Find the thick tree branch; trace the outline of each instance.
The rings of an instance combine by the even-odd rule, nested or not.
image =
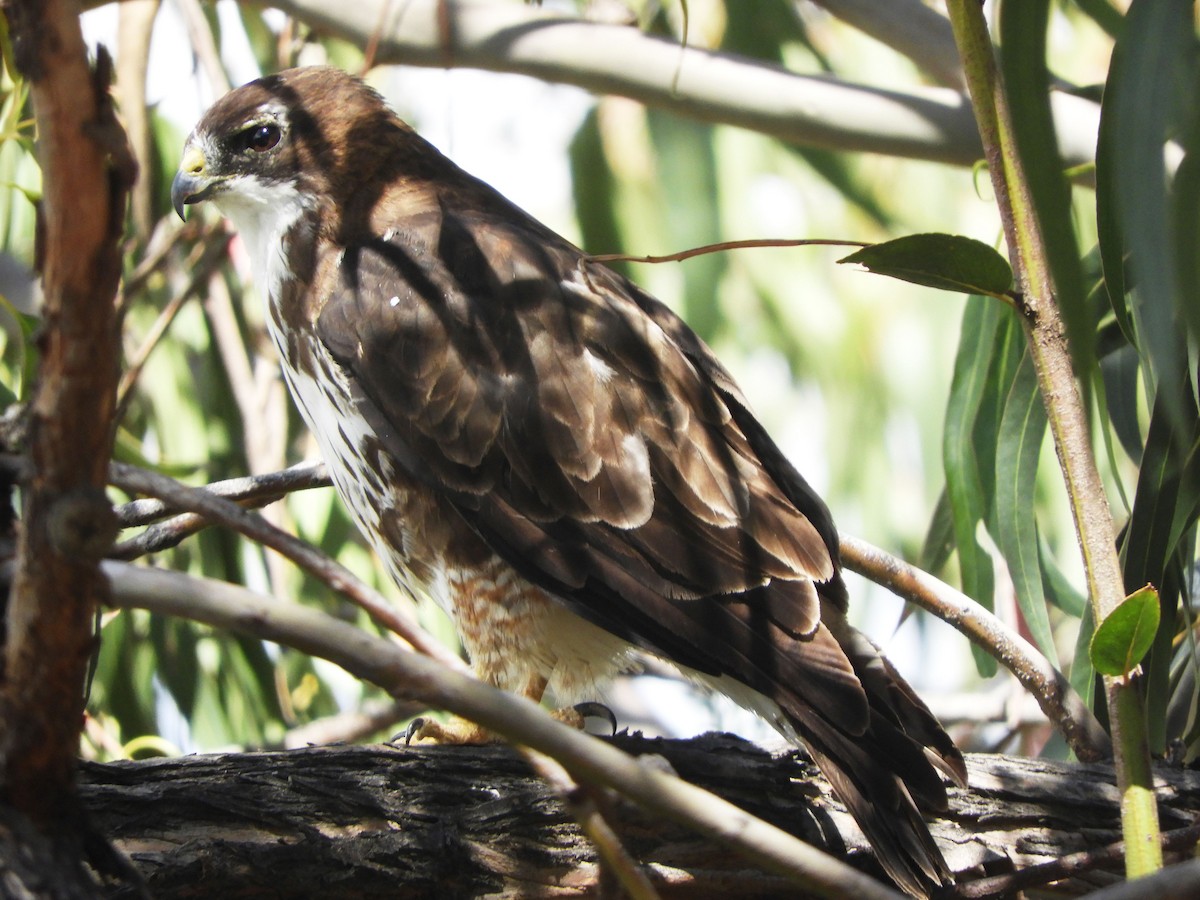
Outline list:
[[[78,19],[78,4],[67,0],[18,0],[7,6],[18,66],[29,83],[38,129],[38,154],[43,174],[41,268],[44,296],[38,379],[29,408],[28,450],[31,464],[26,484],[16,567],[9,602],[0,719],[4,790],[10,803],[42,827],[74,820],[73,776],[82,719],[85,675],[94,646],[92,630],[95,612],[108,595],[98,564],[117,530],[104,488],[112,444],[112,424],[119,359],[118,318],[114,301],[121,271],[120,245],[126,201],[136,170],[108,94],[112,64],[102,51],[95,70],[90,69]]]
[[[596,896],[598,856],[553,791],[507,745],[423,747],[324,747],[291,752],[195,755],[182,758],[85,765],[84,799],[105,834],[130,853],[159,898],[266,894],[334,898],[396,897],[415,898]],[[1110,767],[972,754],[967,759],[973,788],[951,790],[955,820],[935,819],[930,827],[960,877],[960,896],[984,900],[1054,881],[1054,896],[1072,896],[1119,880],[1119,814]],[[869,850],[815,768],[800,753],[773,754],[730,736],[712,734],[684,741],[621,735],[602,742],[675,773],[727,801],[869,871],[874,871]],[[753,869],[732,849],[626,802],[613,803],[614,830],[663,898],[776,900],[798,895],[793,883]],[[1188,825],[1200,800],[1200,773],[1164,768],[1159,773],[1170,854],[1187,857],[1197,831]]]
[[[851,895],[867,900],[898,900],[900,895],[792,836],[699,789],[558,722],[528,699],[508,694],[308,607],[280,603],[232,585],[110,561],[103,566],[114,583],[114,603],[186,618],[287,645],[338,664],[352,674],[380,686],[399,698],[417,698],[432,707],[449,711],[559,761],[576,780],[610,788],[653,813],[732,847],[757,866],[796,882],[815,895],[836,898]]]
[[[798,74],[760,61],[692,48],[630,28],[568,18],[535,6],[474,0],[372,0],[332,6],[325,0],[272,0],[271,4],[321,32],[364,46],[377,38],[377,63],[472,68],[530,75],[552,82],[573,84],[599,94],[616,94],[702,121],[737,125],[801,145],[872,152],[972,166],[983,155],[969,102],[959,91],[942,88],[914,88],[905,92]],[[1095,104],[1066,94],[1054,98],[1061,145],[1068,166],[1094,160],[1099,110]]]

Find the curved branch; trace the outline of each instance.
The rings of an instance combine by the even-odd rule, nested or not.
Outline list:
[[[501,691],[313,609],[276,601],[227,583],[110,561],[102,565],[113,586],[113,604],[191,619],[285,645],[328,660],[402,698],[417,698],[435,708],[444,709],[557,760],[577,779],[611,788],[649,810],[729,845],[763,868],[789,878],[816,895],[833,898],[853,896],[867,900],[902,900],[901,896],[860,872],[709,793],[558,722],[531,701]]]
[[[946,88],[915,88],[899,91],[798,74],[762,61],[680,45],[674,40],[645,34],[636,28],[590,22],[522,4],[499,4],[485,0],[371,0],[333,5],[324,0],[272,0],[271,4],[323,33],[363,46],[377,38],[376,62],[435,67],[460,67],[525,74],[551,82],[573,84],[598,94],[613,93],[702,121],[735,125],[801,145],[886,154],[970,166],[983,156],[969,101],[961,92]],[[1076,165],[1093,160],[1100,112],[1094,103],[1065,94],[1054,98],[1065,164]]]
[[[1034,697],[1049,719],[1056,724],[1079,759],[1089,761],[1112,756],[1111,743],[1105,731],[1065,677],[1032,645],[977,602],[931,575],[858,538],[840,534],[841,558],[845,567],[881,585],[942,619],[983,648],[1013,674]]]

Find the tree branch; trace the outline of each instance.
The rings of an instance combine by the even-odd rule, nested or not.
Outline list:
[[[1049,719],[1057,726],[1080,760],[1090,761],[1111,756],[1111,744],[1105,731],[1065,677],[1036,648],[980,604],[929,574],[858,538],[843,534],[840,538],[841,560],[846,567],[934,614],[980,646],[1011,672],[1034,697]]]
[[[372,0],[332,6],[325,0],[272,0],[271,4],[325,34],[339,37],[361,47],[378,38],[376,63],[440,67],[461,67],[525,74],[552,82],[573,84],[598,94],[613,93],[702,121],[735,125],[801,145],[878,153],[971,166],[983,153],[969,103],[963,94],[947,88],[913,88],[905,92],[798,74],[765,62],[694,48],[683,48],[674,40],[649,35],[631,27],[587,22],[528,5],[495,3],[484,0]],[[1062,147],[1068,166],[1094,160],[1099,111],[1095,103],[1065,94],[1054,98]]]
[[[201,488],[188,487],[168,477],[129,465],[113,462],[110,467],[110,482],[129,492],[154,495],[175,507],[199,514],[210,520],[227,526],[278,552],[362,608],[377,623],[401,637],[421,653],[456,671],[465,671],[465,664],[429,635],[411,618],[340,564],[310,544],[273,526],[263,518]]]
[[[557,722],[531,701],[499,690],[306,606],[284,604],[229,584],[110,561],[103,566],[114,585],[114,604],[187,618],[262,639],[276,641],[330,661],[402,698],[418,698],[433,708],[444,709],[557,760],[578,780],[614,789],[646,809],[731,846],[759,866],[790,879],[816,895],[835,898],[851,895],[868,900],[901,900],[900,895],[854,869],[708,793],[630,757],[612,747]]]
[[[7,6],[17,64],[30,85],[39,138],[38,153],[43,175],[41,268],[44,298],[38,379],[28,411],[30,473],[24,487],[24,506],[8,613],[0,719],[4,788],[11,803],[42,828],[71,822],[76,805],[72,784],[82,718],[85,676],[94,644],[92,629],[96,609],[107,599],[107,585],[97,566],[116,531],[111,508],[104,494],[106,467],[112,451],[112,422],[119,361],[118,322],[114,300],[121,271],[120,245],[126,202],[136,169],[108,94],[112,63],[102,49],[94,71],[89,67],[75,3],[64,0],[18,0]]]

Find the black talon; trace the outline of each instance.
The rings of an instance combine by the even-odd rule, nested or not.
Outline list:
[[[617,729],[617,720],[615,715],[609,707],[598,702],[589,701],[577,704],[573,708],[578,714],[586,719],[592,717],[603,719],[610,724],[611,732],[610,736],[615,736]]]
[[[404,732],[404,742],[406,746],[410,746],[413,738],[424,726],[426,721],[424,717],[418,717],[412,720]],[[397,734],[390,741],[395,742],[401,735]]]

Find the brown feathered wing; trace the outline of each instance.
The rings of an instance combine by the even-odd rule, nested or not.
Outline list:
[[[581,616],[642,648],[714,678],[732,678],[776,702],[859,822],[888,872],[906,890],[920,895],[951,877],[916,808],[944,809],[946,793],[930,759],[961,782],[963,759],[924,705],[865,638],[847,626],[835,531],[825,505],[785,459],[749,411],[731,379],[700,340],[665,307],[520,212],[483,185],[446,163],[436,201],[415,209],[410,198],[385,235],[346,248],[317,324],[319,337],[350,376],[355,403],[397,465],[452,502],[460,519],[525,577],[547,590]]]

